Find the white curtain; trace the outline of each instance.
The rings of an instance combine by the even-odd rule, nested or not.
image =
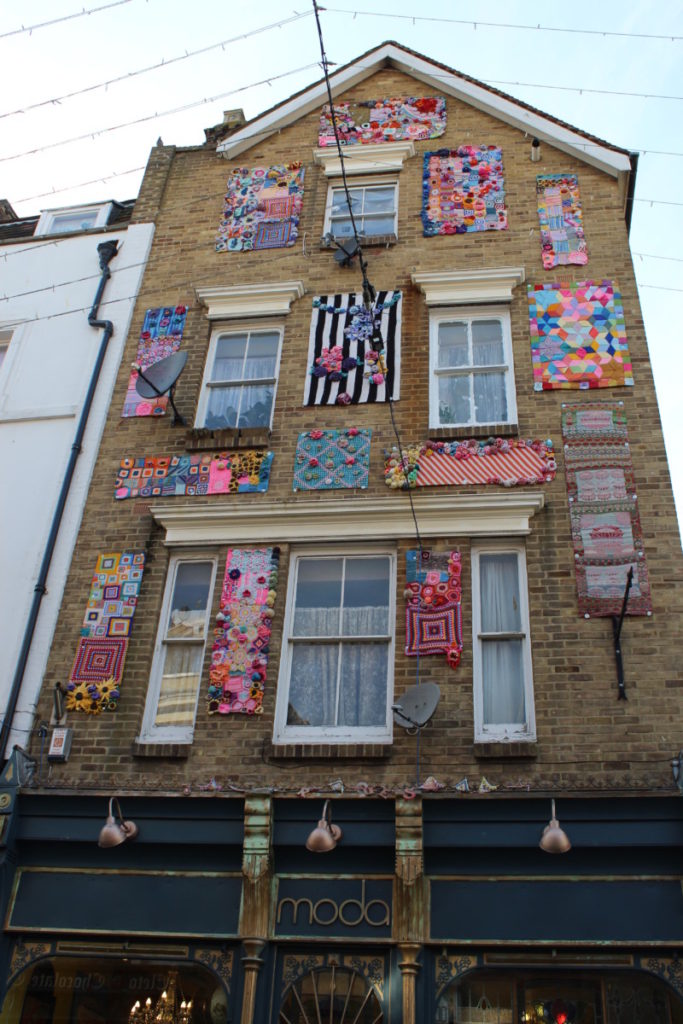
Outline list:
[[[524,724],[526,720],[523,663],[523,640],[514,638],[500,639],[485,636],[481,639],[483,695],[483,725],[508,724]],[[481,634],[521,633],[522,628],[520,604],[518,562],[514,553],[484,554],[480,559]]]
[[[342,642],[298,642],[293,645],[289,693],[288,724],[295,726],[362,726],[383,725],[386,720],[386,699],[388,642],[363,642],[363,636],[384,636],[387,632],[387,607],[351,607],[343,610],[343,634],[352,639]],[[297,608],[295,618],[295,636],[300,637],[338,637],[340,633],[340,616],[338,608]]]
[[[166,647],[157,710],[154,723],[155,727],[174,726],[193,726],[204,648],[204,644],[174,644]]]
[[[255,386],[245,384],[234,386],[214,387],[210,389],[209,402],[205,424],[208,428],[215,429],[231,427],[246,427],[269,426],[273,396],[274,384]],[[250,367],[255,378],[272,376],[273,370],[272,359],[250,360]]]

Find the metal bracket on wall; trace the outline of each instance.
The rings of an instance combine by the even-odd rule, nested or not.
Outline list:
[[[613,634],[618,686],[618,700],[627,700],[620,637],[625,614],[627,609],[629,595],[633,580],[633,567],[630,567],[627,574],[626,583],[620,615],[612,617]]]

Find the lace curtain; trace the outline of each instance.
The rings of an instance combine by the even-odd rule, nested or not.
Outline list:
[[[526,720],[522,638],[497,639],[483,637],[482,641],[483,725],[506,724],[524,724]],[[517,555],[510,553],[481,555],[480,571],[481,633],[522,633]]]
[[[386,721],[386,699],[389,639],[372,642],[362,639],[368,636],[385,636],[388,628],[388,609],[384,607],[344,607],[342,614],[342,632],[349,640],[325,642],[302,640],[293,644],[290,675],[288,725],[317,727],[326,726],[383,726]],[[297,637],[338,637],[340,633],[340,612],[338,608],[305,608],[296,609],[293,634]]]

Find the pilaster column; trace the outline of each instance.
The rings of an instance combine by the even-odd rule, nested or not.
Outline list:
[[[265,946],[265,941],[258,939],[243,939],[243,945],[245,953],[241,960],[244,973],[244,982],[242,1006],[240,1024],[254,1024],[254,1017],[258,977],[261,968],[264,962],[260,955]]]
[[[425,937],[425,883],[423,871],[422,802],[420,798],[409,800],[399,797],[395,803],[396,865],[396,907],[394,919],[394,934],[401,956],[399,967],[402,978],[402,1001],[403,1009],[402,1024],[416,1024],[416,978],[420,968],[418,960]]]
[[[272,857],[271,852],[272,826],[272,799],[268,796],[252,796],[245,799],[242,875],[243,889],[240,928],[244,950],[242,961],[244,976],[244,985],[240,1024],[254,1024],[254,1018],[259,972],[264,962],[261,955],[268,938],[271,904]]]
[[[416,1007],[416,978],[422,966],[416,961],[422,948],[420,943],[400,943],[398,947],[402,958],[399,962],[399,967],[402,977],[402,1024],[416,1024],[417,1020]]]

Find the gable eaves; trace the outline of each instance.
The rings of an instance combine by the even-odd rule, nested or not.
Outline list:
[[[455,98],[536,138],[594,167],[619,181],[621,198],[625,201],[632,166],[630,156],[626,151],[609,145],[501,92],[397,44],[387,41],[330,75],[333,98],[355,87],[384,67],[390,66],[426,84],[437,93]],[[252,120],[217,146],[217,152],[229,159],[233,159],[256,143],[287,127],[300,117],[320,108],[328,101],[326,84],[323,79]]]

